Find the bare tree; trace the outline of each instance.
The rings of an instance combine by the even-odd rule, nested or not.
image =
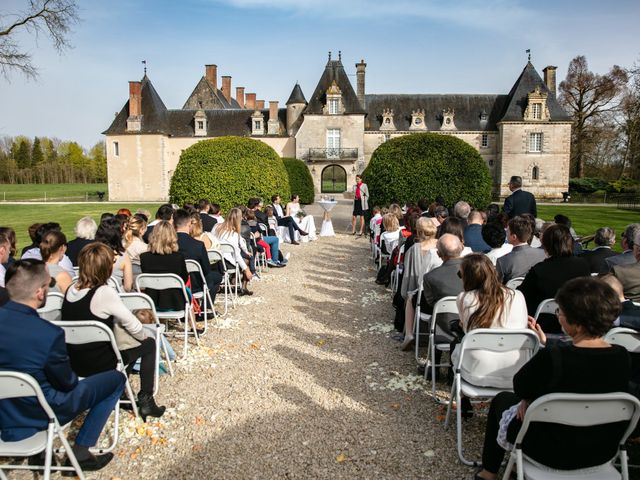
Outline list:
[[[589,70],[586,57],[577,55],[570,63],[566,79],[559,86],[560,93],[559,100],[569,111],[573,118],[571,161],[573,176],[580,178],[584,176],[585,164],[597,139],[597,131],[605,115],[617,111],[620,106],[622,92],[628,80],[626,71],[615,64],[608,73],[603,75],[595,74]]]
[[[640,63],[636,63],[629,71],[630,79],[631,80],[623,98],[621,106],[621,130],[623,142],[624,173],[629,175],[633,180],[640,180]]]
[[[11,72],[17,70],[29,78],[36,78],[38,74],[37,68],[32,64],[32,55],[22,48],[17,39],[21,32],[25,31],[37,38],[41,35],[45,35],[49,37],[54,47],[60,52],[70,47],[67,37],[73,25],[79,21],[77,4],[75,0],[30,0],[24,11],[14,13],[0,12],[0,71],[7,81]]]

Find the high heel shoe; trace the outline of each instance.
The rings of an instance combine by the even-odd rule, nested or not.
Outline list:
[[[148,416],[159,418],[165,413],[166,407],[157,405],[154,398],[152,394],[140,392],[138,396],[138,407],[139,413],[145,423]]]

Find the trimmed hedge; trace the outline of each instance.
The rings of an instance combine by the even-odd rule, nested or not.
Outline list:
[[[187,149],[182,153],[171,182],[169,194],[171,201],[179,205],[189,202],[196,202],[201,198],[206,198],[214,203],[218,203],[225,210],[239,204],[245,204],[250,197],[261,197],[268,203],[274,193],[286,198],[290,195],[288,175],[282,160],[272,148],[263,142],[248,138],[227,136],[198,142]]]
[[[384,143],[375,150],[369,163],[363,173],[363,180],[368,186],[370,193],[369,205],[387,205],[392,202],[405,203],[416,203],[421,197],[432,200],[441,195],[447,205],[452,205],[461,200],[466,201],[476,208],[485,208],[491,201],[492,180],[487,166],[477,150],[462,140],[453,136],[431,133],[418,133],[395,138]]]
[[[283,162],[288,174],[290,189],[292,194],[299,194],[301,204],[312,204],[314,201],[315,195],[313,179],[306,164],[301,160],[293,158],[282,158]]]

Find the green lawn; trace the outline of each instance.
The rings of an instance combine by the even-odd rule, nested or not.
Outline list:
[[[611,227],[615,230],[617,242],[616,251],[621,249],[619,241],[620,235],[626,226],[631,223],[640,222],[640,211],[618,209],[614,207],[585,206],[566,204],[560,204],[556,205],[538,205],[538,217],[547,220],[552,221],[555,214],[563,214],[567,216],[571,219],[573,227],[578,235],[586,235],[593,234],[599,228],[605,226]]]
[[[59,200],[80,201],[85,199],[88,193],[92,200],[97,200],[96,191],[107,192],[108,188],[106,183],[101,184],[0,184],[0,201],[41,201],[46,197],[47,200]]]
[[[0,226],[10,226],[14,228],[17,236],[18,250],[30,243],[28,228],[32,223],[56,222],[60,223],[63,231],[69,240],[75,238],[74,227],[77,220],[84,216],[92,216],[98,223],[102,212],[110,212],[114,213],[121,208],[129,208],[133,213],[139,208],[150,210],[152,217],[160,204],[138,204],[133,202],[120,204],[102,203],[95,203],[56,205],[4,205],[0,204]]]

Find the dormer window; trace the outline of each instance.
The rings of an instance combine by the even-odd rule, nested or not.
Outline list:
[[[524,120],[535,121],[543,121],[551,119],[547,104],[548,92],[540,90],[540,87],[536,87],[533,91],[528,94],[528,103],[524,113]]]
[[[532,109],[531,116],[534,119],[538,119],[538,120],[542,118],[542,104],[540,103],[532,103],[531,105]]]
[[[194,135],[202,137],[207,135],[207,120],[206,115],[202,109],[199,109],[194,116]]]
[[[340,89],[334,80],[331,85],[328,89],[326,93],[327,102],[324,108],[324,113],[331,115],[337,115],[342,114],[344,110],[342,102],[342,93]]]
[[[455,115],[455,111],[452,109],[446,109],[442,111],[442,124],[440,130],[447,131],[457,130],[454,120]]]
[[[382,113],[382,122],[379,130],[396,130],[394,122],[394,113],[392,109],[384,109]]]
[[[339,99],[337,99],[333,98],[329,100],[329,114],[336,115],[339,113]]]
[[[427,130],[426,125],[424,120],[425,114],[424,110],[420,109],[412,111],[411,118],[411,123],[408,130]]]
[[[204,127],[204,122],[202,121],[198,121],[197,124],[197,128],[199,129],[203,129]]]
[[[265,127],[264,116],[262,112],[257,109],[252,115],[252,119],[251,123],[252,127],[252,135],[265,135]]]

